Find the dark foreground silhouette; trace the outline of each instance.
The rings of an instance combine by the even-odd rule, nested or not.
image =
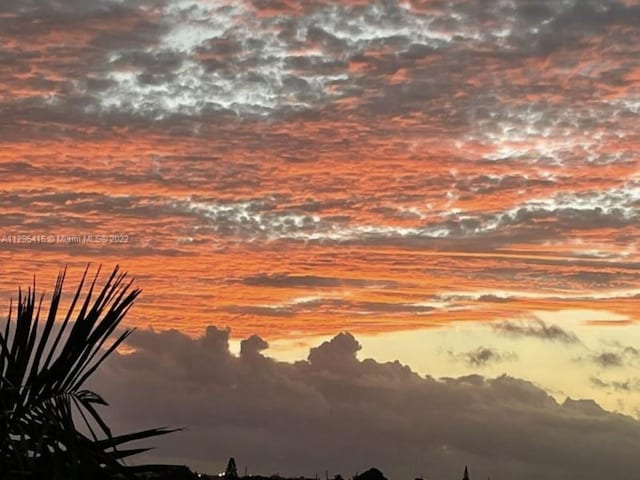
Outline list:
[[[86,270],[64,316],[59,319],[58,310],[61,304],[65,270],[58,275],[47,313],[41,311],[44,294],[37,299],[35,283],[25,292],[19,289],[17,304],[10,302],[8,319],[0,327],[0,478],[27,480],[103,480],[137,478],[138,471],[124,464],[122,459],[147,450],[143,448],[122,449],[129,442],[164,434],[172,431],[162,428],[114,436],[98,410],[108,404],[98,393],[82,388],[86,381],[132,332],[127,330],[115,336],[118,327],[140,292],[116,266],[100,290],[95,287],[100,269],[87,290],[83,290],[87,274]]]
[[[319,480],[318,476],[312,477],[283,477],[279,475],[264,476],[262,475],[250,475],[238,476],[236,466],[235,459],[231,458],[223,475],[206,475],[188,472],[184,472],[184,476],[178,477],[148,476],[143,478],[162,480],[178,480],[195,478],[211,480],[223,478],[225,480]],[[362,473],[355,475],[348,480],[389,480],[379,469],[372,467]],[[471,480],[467,466],[465,466],[462,480]],[[343,476],[339,474],[334,476],[331,480],[344,480]],[[327,473],[324,480],[330,480]],[[421,477],[414,480],[423,480]]]

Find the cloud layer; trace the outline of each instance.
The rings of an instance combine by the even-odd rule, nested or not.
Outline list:
[[[0,8],[0,57],[6,68],[0,74],[0,130],[3,140],[0,164],[5,190],[0,201],[0,246],[12,254],[11,272],[21,274],[36,255],[41,265],[70,261],[130,259],[131,270],[141,272],[153,297],[143,306],[144,316],[163,327],[186,326],[199,333],[207,321],[232,321],[246,334],[262,321],[265,335],[282,335],[291,329],[326,334],[345,328],[386,330],[466,319],[508,319],[538,311],[584,308],[613,312],[631,322],[637,317],[640,180],[637,155],[639,6],[624,1],[497,1],[480,7],[472,2],[410,1],[349,2],[339,1],[281,2],[205,0],[132,1],[95,0],[84,2],[3,2]],[[126,235],[125,244],[15,244],[12,234],[48,235]],[[151,308],[171,286],[155,264],[182,276],[176,292],[197,297],[189,303],[190,319]],[[250,283],[260,275],[274,278],[268,283]],[[296,324],[270,322],[280,314]],[[296,300],[314,297],[315,304]]]
[[[240,356],[231,355],[228,349],[229,331],[209,327],[204,336],[195,340],[176,331],[138,331],[130,340],[135,352],[114,357],[97,378],[95,387],[113,404],[114,420],[121,427],[163,424],[186,426],[187,430],[157,442],[161,446],[156,455],[166,455],[216,473],[232,455],[251,472],[312,475],[327,470],[349,475],[375,464],[393,479],[418,475],[451,477],[458,474],[463,463],[469,463],[475,475],[528,479],[564,479],[574,475],[587,480],[626,475],[635,465],[640,424],[632,418],[605,412],[591,400],[568,400],[561,405],[533,384],[507,376],[491,379],[475,375],[437,380],[420,376],[399,362],[383,363],[357,357],[360,346],[353,336],[345,332],[310,350],[307,360],[292,364],[277,362],[262,355],[268,344],[255,335],[243,341]]]

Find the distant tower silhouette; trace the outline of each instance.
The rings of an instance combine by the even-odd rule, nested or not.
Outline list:
[[[228,462],[225,472],[224,477],[227,480],[237,480],[238,476],[236,464],[234,457],[231,457]]]
[[[464,475],[462,480],[470,480],[470,479],[467,466],[465,466],[465,468]]]

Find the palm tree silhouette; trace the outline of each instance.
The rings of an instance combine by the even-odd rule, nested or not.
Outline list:
[[[133,331],[127,329],[108,342],[140,293],[116,266],[101,289],[95,294],[99,268],[83,301],[79,302],[87,276],[88,265],[62,322],[57,321],[66,270],[59,272],[45,320],[41,315],[44,294],[36,302],[35,281],[25,294],[20,288],[14,318],[12,302],[4,330],[0,329],[0,471],[4,479],[92,479],[133,478],[121,459],[148,450],[144,448],[124,450],[117,448],[126,443],[168,433],[175,430],[158,428],[114,436],[96,408],[108,404],[101,396],[81,386]]]

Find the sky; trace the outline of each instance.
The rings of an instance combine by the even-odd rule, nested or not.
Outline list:
[[[588,479],[631,467],[640,443],[640,253],[638,249],[640,230],[640,2],[633,0],[342,0],[0,0],[0,298],[3,304],[36,273],[39,285],[51,292],[57,270],[69,264],[69,284],[78,280],[88,262],[108,269],[119,263],[144,291],[124,323],[137,329],[127,350],[106,367],[96,388],[112,399],[113,421],[123,428],[177,423],[190,428],[161,442],[148,459],[182,462],[209,471],[223,468],[229,455],[255,471],[313,475],[327,469],[349,475],[373,463],[394,478],[458,475],[466,462],[481,475],[516,475],[523,479],[563,479],[573,471]]]

